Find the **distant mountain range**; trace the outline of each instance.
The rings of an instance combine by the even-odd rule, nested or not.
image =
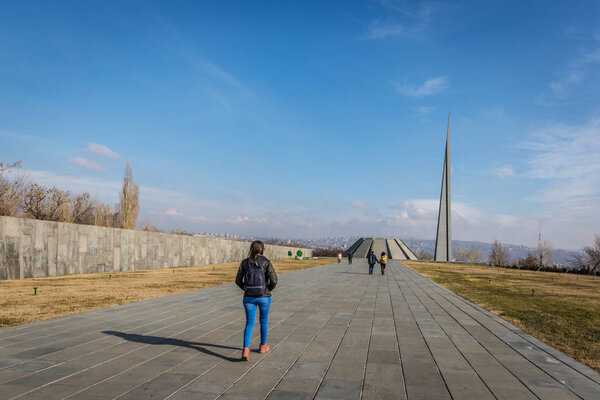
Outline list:
[[[452,240],[452,246],[453,250],[462,247],[469,249],[478,249],[482,254],[482,261],[487,261],[492,248],[493,243],[489,243],[474,241],[466,241]],[[425,240],[412,238],[408,239],[401,239],[416,253],[422,250],[429,253],[434,254],[435,240]],[[525,257],[530,253],[534,252],[536,248],[519,245],[502,243],[502,247],[508,250],[511,258],[517,260]],[[580,252],[576,250],[571,250],[553,249],[553,262],[569,266],[572,262],[572,254]]]

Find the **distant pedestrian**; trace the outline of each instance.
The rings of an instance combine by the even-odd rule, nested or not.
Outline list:
[[[349,253],[347,257],[348,259],[348,263],[351,264],[352,264],[352,262],[353,254],[351,253]]]
[[[249,348],[253,327],[254,329],[257,307],[260,311],[260,326],[261,340],[259,348],[259,353],[265,353],[271,348],[267,345],[268,323],[268,315],[271,302],[271,292],[276,286],[278,279],[272,264],[264,255],[264,243],[258,240],[252,242],[249,253],[249,257],[242,261],[238,270],[235,282],[244,292],[243,303],[246,315],[246,322],[243,343],[242,361],[249,361]]]
[[[382,252],[381,255],[379,262],[381,267],[381,274],[383,275],[385,274],[385,270],[387,263],[387,256],[386,252]]]
[[[342,258],[342,254],[340,253],[338,253],[337,260],[338,260],[338,264],[341,263]]]
[[[373,251],[371,250],[368,255],[367,259],[369,267],[369,274],[373,274],[374,265],[377,263],[377,258]]]

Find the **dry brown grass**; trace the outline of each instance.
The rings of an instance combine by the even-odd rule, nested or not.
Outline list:
[[[559,273],[514,270],[488,266],[449,263],[420,262],[402,261],[407,265],[428,278],[509,321],[516,326],[593,368],[600,372],[600,278],[591,276]]]
[[[233,282],[240,262],[232,262],[203,266],[185,267],[168,269],[110,273],[112,279],[109,279],[109,273],[105,273],[0,281],[0,328],[96,309],[164,296]],[[333,259],[300,260],[290,259],[272,260],[275,269],[278,274],[331,263]],[[37,287],[37,296],[35,296],[33,287]]]

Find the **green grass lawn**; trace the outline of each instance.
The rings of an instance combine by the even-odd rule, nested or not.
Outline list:
[[[555,347],[600,372],[600,278],[596,277],[533,271],[523,271],[486,266],[449,263],[417,262],[406,261],[405,264],[428,278],[509,321],[526,332]]]

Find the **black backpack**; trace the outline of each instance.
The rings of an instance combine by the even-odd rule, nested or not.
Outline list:
[[[246,272],[244,278],[244,284],[245,296],[252,297],[258,297],[263,296],[266,292],[266,281],[265,272],[262,266],[263,257],[257,262],[248,258],[248,264]]]

